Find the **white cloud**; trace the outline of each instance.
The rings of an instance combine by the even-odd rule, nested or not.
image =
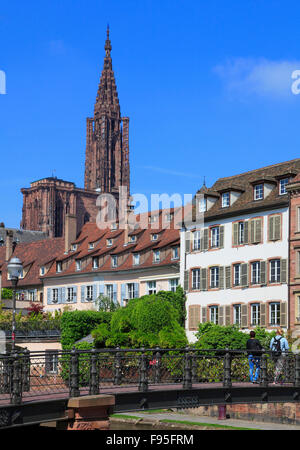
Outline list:
[[[238,95],[243,98],[252,95],[281,99],[294,97],[291,90],[292,82],[292,74],[294,70],[300,69],[300,61],[273,61],[265,59],[237,58],[238,59],[229,60],[223,64],[214,67],[214,71],[223,81],[228,92],[232,94]]]

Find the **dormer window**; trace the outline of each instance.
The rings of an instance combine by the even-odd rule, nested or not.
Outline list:
[[[81,260],[76,260],[76,270],[79,271],[81,270]]]
[[[153,259],[155,263],[160,262],[160,251],[158,250],[154,250],[153,257],[154,255],[154,259]]]
[[[131,243],[136,242],[136,236],[130,236],[129,241]]]
[[[173,220],[174,216],[174,214],[172,213],[167,213],[166,212],[165,217],[166,222],[171,222]]]
[[[207,199],[204,197],[202,197],[199,202],[199,212],[206,212],[207,208]]]
[[[258,184],[254,186],[254,200],[262,200],[264,196],[263,193],[264,193],[264,189],[263,184]]]
[[[99,267],[99,259],[98,257],[94,257],[93,260],[93,269],[98,269]]]
[[[93,249],[94,247],[94,243],[89,243],[89,249]]]
[[[179,247],[173,247],[172,250],[172,259],[178,259],[179,257]]]
[[[286,189],[286,185],[289,183],[289,179],[287,178],[282,178],[284,179],[280,179],[279,184],[279,195],[283,195],[287,193]]]
[[[118,264],[117,258],[118,257],[114,255],[113,257],[112,255],[112,267],[115,267],[113,268],[117,267],[117,262]]]
[[[72,244],[71,249],[72,251],[76,251],[77,249],[77,244]]]
[[[41,276],[45,275],[46,271],[45,267],[43,266],[41,266],[40,269],[40,274]]]
[[[133,255],[133,264],[135,265],[139,265],[140,263],[140,254],[138,253],[134,254]]]
[[[107,239],[107,244],[108,248],[110,246],[112,246],[113,242],[113,240],[111,239]]]
[[[117,230],[117,223],[113,223],[112,225],[111,223],[111,230]]]
[[[56,265],[56,272],[59,273],[62,271],[62,262],[57,262]]]
[[[230,206],[230,192],[226,192],[222,194],[222,208],[225,208]]]
[[[157,222],[158,220],[158,216],[156,215],[151,215],[149,218],[149,223],[152,223],[150,224]]]
[[[152,234],[151,237],[152,241],[156,241],[158,238],[158,234]]]

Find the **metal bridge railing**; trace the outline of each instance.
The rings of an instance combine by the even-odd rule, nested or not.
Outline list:
[[[134,389],[145,393],[150,387],[177,385],[184,389],[210,384],[228,388],[235,385],[239,386],[249,382],[249,368],[247,351],[239,350],[200,350],[189,348],[182,349],[106,349],[78,350],[50,352],[31,352],[24,350],[10,354],[0,355],[0,404],[10,403],[19,404],[23,401],[38,400],[43,398],[74,397],[91,394],[96,395],[104,390],[109,391],[127,390]],[[281,367],[281,382],[285,385],[300,387],[300,355],[289,352],[284,355],[284,363]],[[260,374],[258,380],[261,386],[266,387],[274,380],[277,360],[270,351],[262,350],[260,357]]]

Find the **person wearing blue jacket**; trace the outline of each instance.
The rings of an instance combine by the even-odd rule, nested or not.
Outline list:
[[[287,353],[289,349],[289,345],[287,339],[283,335],[283,330],[279,327],[276,332],[276,336],[271,339],[270,345],[270,349],[272,350],[275,361],[275,369],[274,380],[273,384],[278,384],[280,379],[283,374],[286,362]]]

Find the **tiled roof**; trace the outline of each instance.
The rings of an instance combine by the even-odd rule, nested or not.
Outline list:
[[[288,194],[280,195],[278,187],[279,179],[285,177],[289,177],[291,183],[293,178],[300,172],[300,159],[293,160],[261,168],[237,175],[218,179],[211,188],[203,187],[196,194],[203,194],[208,197],[211,194],[215,196],[217,191],[219,194],[218,198],[212,207],[204,213],[204,219],[207,221],[220,217],[224,217],[253,210],[268,209],[279,207],[284,205],[288,205]],[[260,182],[272,183],[274,186],[270,193],[263,200],[254,200],[253,195],[253,185]],[[241,193],[237,200],[229,207],[222,208],[221,197],[222,192],[238,190],[239,188]]]

